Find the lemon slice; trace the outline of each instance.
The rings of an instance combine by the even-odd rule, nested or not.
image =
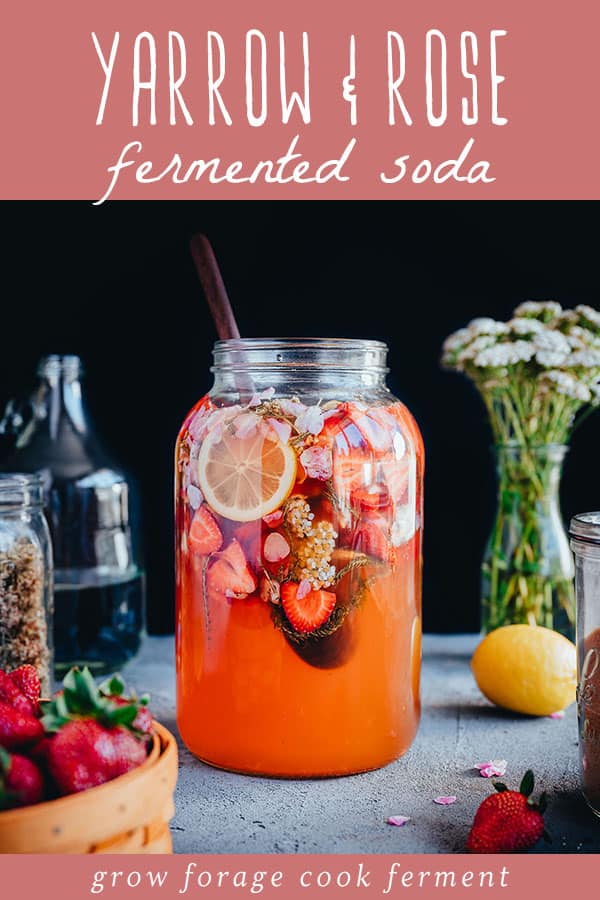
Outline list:
[[[257,520],[279,508],[289,495],[295,482],[297,464],[295,451],[272,432],[265,436],[258,429],[251,437],[239,437],[230,431],[209,433],[203,443],[199,456],[199,484],[206,500],[215,512],[228,519],[241,522]]]

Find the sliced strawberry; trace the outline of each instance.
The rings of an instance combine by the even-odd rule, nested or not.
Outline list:
[[[377,519],[373,520],[363,519],[358,527],[353,533],[350,540],[350,544],[353,550],[376,558],[386,562],[392,562],[395,556],[394,551],[387,537],[388,528],[385,520]]]
[[[348,404],[348,413],[351,420],[357,428],[368,445],[376,452],[387,450],[391,447],[396,426],[395,419],[387,414],[388,418],[383,420],[381,414],[383,410],[362,410],[355,404]]]
[[[373,484],[368,486],[359,488],[351,492],[350,499],[351,505],[356,508],[361,512],[368,513],[378,512],[390,509],[392,504],[390,493],[386,485],[380,484]]]
[[[299,584],[292,582],[287,582],[281,585],[281,602],[287,618],[295,630],[301,633],[311,633],[323,625],[329,618],[336,604],[336,593],[324,590],[310,590],[300,599],[298,595]]]
[[[192,552],[201,555],[206,555],[218,551],[222,545],[223,539],[222,533],[216,521],[208,508],[204,504],[196,510],[188,536],[188,544]]]
[[[411,474],[411,469],[414,473],[414,462],[410,456],[406,455],[400,460],[390,459],[380,462],[377,468],[377,476],[387,487],[392,499],[396,504],[405,505],[408,501],[408,493]]]
[[[253,593],[257,587],[257,581],[248,564],[242,548],[237,540],[233,539],[230,543],[218,556],[209,568],[207,578],[209,592],[221,593],[230,598],[243,598]]]
[[[369,455],[360,451],[355,450],[347,453],[334,453],[333,462],[333,482],[335,491],[341,499],[347,499],[352,492],[359,489],[372,481],[374,473],[374,465]]]

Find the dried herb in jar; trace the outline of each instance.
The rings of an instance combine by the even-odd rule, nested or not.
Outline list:
[[[48,645],[47,620],[44,605],[44,566],[42,552],[37,545],[25,536],[16,539],[9,548],[0,551],[0,668],[10,671],[24,664],[33,665],[38,671],[42,686],[42,692],[47,694],[50,689],[50,655]]]

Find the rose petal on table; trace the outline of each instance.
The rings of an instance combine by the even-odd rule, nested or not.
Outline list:
[[[410,817],[399,815],[392,815],[387,820],[387,824],[400,827],[405,825],[406,823],[410,821]]]
[[[487,778],[505,776],[507,765],[507,761],[502,759],[495,759],[484,763],[476,764],[475,768],[479,770],[481,776]]]
[[[457,799],[456,795],[450,795],[448,796],[441,796],[434,798],[433,802],[439,805],[451,805],[455,803]]]
[[[557,719],[557,720],[565,718],[565,714],[564,710],[560,710],[562,711],[557,711],[549,715],[548,718],[553,719]]]

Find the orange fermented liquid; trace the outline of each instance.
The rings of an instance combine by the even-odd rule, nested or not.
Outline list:
[[[332,480],[310,479],[301,471],[290,495],[307,499],[315,522],[331,522],[336,536],[331,561],[337,575],[325,590],[335,595],[335,613],[313,634],[296,634],[281,605],[261,599],[265,538],[273,529],[262,521],[228,522],[212,510],[224,543],[211,557],[192,551],[188,537],[195,512],[186,501],[185,468],[196,455],[188,430],[202,404],[188,417],[178,444],[177,523],[177,721],[184,742],[197,757],[212,765],[240,772],[286,777],[313,777],[348,774],[377,768],[399,757],[409,748],[418,727],[421,638],[421,498],[422,447],[415,424],[401,403],[386,410],[406,445],[403,453],[410,462],[410,485],[406,487],[406,460],[371,447],[366,436],[360,437],[345,407],[319,440],[328,441],[334,455]],[[256,590],[240,598],[211,589],[210,570],[229,541],[238,540],[256,580]],[[411,505],[415,526],[393,543],[392,517]],[[333,490],[353,496],[346,513],[340,512],[343,495],[332,502]],[[281,576],[283,581],[293,576],[293,568]],[[381,498],[386,507],[370,509]],[[279,531],[290,538],[284,523]],[[368,506],[356,507],[357,497]],[[336,614],[341,624],[333,629]],[[388,499],[395,490],[396,503]]]

